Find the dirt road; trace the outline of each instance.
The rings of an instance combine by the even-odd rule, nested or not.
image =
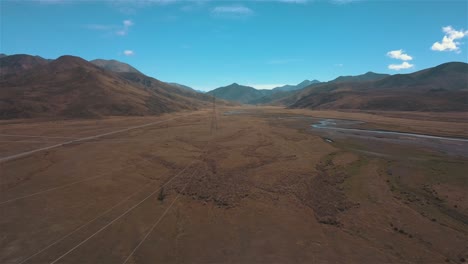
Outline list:
[[[217,109],[215,117],[210,109],[190,113],[170,114],[158,117],[114,118],[98,120],[0,122],[0,157],[5,157],[81,138],[87,139],[32,153],[0,163],[0,263],[406,263],[459,263],[468,258],[468,181],[464,173],[468,167],[468,161],[463,158],[443,155],[424,148],[382,143],[386,156],[373,155],[371,146],[364,140],[342,137],[330,143],[310,129],[310,123],[297,115],[332,118],[349,117],[347,113],[319,113],[273,108],[244,108]],[[441,135],[456,135],[461,128],[459,123],[425,119],[417,122],[424,123],[428,133],[440,130],[441,121],[448,127]],[[383,117],[369,124],[375,127],[404,127],[411,132],[411,121],[401,117]],[[377,115],[351,113],[367,122]]]

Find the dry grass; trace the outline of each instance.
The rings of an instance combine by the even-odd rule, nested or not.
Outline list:
[[[456,262],[467,257],[468,225],[466,221],[467,186],[461,183],[467,179],[462,173],[468,167],[466,159],[439,156],[406,146],[389,146],[385,150],[412,155],[421,162],[401,158],[375,156],[356,151],[358,145],[363,150],[370,147],[354,139],[345,139],[329,144],[321,136],[307,130],[310,124],[304,119],[288,119],[287,116],[302,115],[365,120],[376,126],[406,127],[410,131],[466,136],[465,132],[460,132],[462,125],[454,122],[420,120],[360,113],[294,110],[267,107],[221,109],[217,112],[218,129],[213,131],[211,110],[198,111],[192,115],[157,125],[50,150],[0,164],[0,202],[98,176],[92,179],[0,205],[1,216],[0,263],[16,263],[46,247],[84,224],[89,224],[31,259],[30,263],[50,263],[85,239],[92,237],[63,258],[61,263],[121,263],[178,196],[178,199],[130,259],[130,263],[327,263],[413,263]],[[97,120],[3,122],[0,133],[64,137],[80,137],[182,115],[168,114],[160,117],[112,118]],[[1,157],[37,147],[36,143],[4,142],[0,149]],[[153,192],[152,196],[101,231],[95,233]],[[223,115],[227,110],[240,110],[239,114]],[[163,202],[158,188],[165,184]],[[94,221],[88,222],[114,206],[114,208]],[[321,221],[321,217],[328,217],[338,223]],[[447,166],[456,162],[456,166],[448,171]]]

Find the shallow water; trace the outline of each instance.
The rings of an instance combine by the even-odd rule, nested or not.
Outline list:
[[[338,127],[338,125],[350,125],[361,124],[365,123],[360,121],[340,120],[339,121],[332,119],[326,119],[320,121],[317,123],[312,125],[313,128],[320,129],[327,129],[345,131],[354,131],[362,133],[377,134],[396,135],[401,136],[399,135],[414,137],[430,139],[445,140],[453,141],[468,142],[468,139],[462,138],[447,137],[422,134],[394,131],[378,130],[362,129],[348,128]]]
[[[390,131],[354,128],[352,127],[366,122],[350,120],[326,119],[322,119],[311,125],[312,130],[325,135],[329,138],[333,140],[341,138],[355,138],[370,143],[369,146],[372,147],[372,142],[379,142],[404,145],[412,145],[431,149],[444,154],[468,157],[468,139],[464,138],[447,137],[396,131]],[[378,149],[378,151],[384,153],[386,149]]]

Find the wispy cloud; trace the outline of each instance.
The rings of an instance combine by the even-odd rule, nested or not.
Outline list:
[[[242,5],[233,5],[231,6],[218,6],[213,8],[211,12],[212,14],[216,16],[227,17],[243,17],[250,16],[254,14],[254,11],[251,9]]]
[[[135,24],[130,20],[124,20],[123,22],[123,26],[120,30],[116,31],[116,34],[120,36],[124,36],[128,34],[130,27],[131,27]]]
[[[409,61],[413,59],[412,57],[407,54],[406,55],[402,49],[399,50],[389,51],[387,54],[388,57],[395,59],[397,59],[405,61]]]
[[[442,29],[445,34],[441,42],[436,42],[432,45],[431,49],[435,51],[454,51],[458,53],[460,53],[461,52],[459,47],[461,44],[458,40],[468,36],[468,31],[464,31],[463,29],[459,30],[455,30],[452,26],[447,26],[442,28]]]
[[[119,11],[124,14],[134,14],[140,9],[149,7],[157,5],[161,6],[163,5],[167,5],[175,3],[180,2],[180,0],[136,0],[138,1],[132,0],[109,0],[110,5]]]
[[[388,67],[389,69],[399,71],[399,70],[413,68],[414,66],[414,65],[409,63],[405,61],[400,64],[390,64]]]
[[[124,36],[127,35],[130,29],[134,24],[132,20],[124,20],[121,25],[100,24],[89,24],[85,27],[92,30],[103,31],[120,36]]]
[[[298,4],[304,4],[310,2],[309,0],[277,0],[277,2],[283,3]]]
[[[135,52],[132,50],[124,50],[123,53],[123,55],[127,56],[131,56],[135,55]]]
[[[339,64],[334,64],[334,66],[338,67],[342,67],[345,65],[341,63],[337,63]]]

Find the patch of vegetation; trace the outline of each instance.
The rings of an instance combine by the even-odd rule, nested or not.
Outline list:
[[[312,178],[308,192],[300,199],[314,210],[315,216],[318,222],[325,224],[336,226],[341,226],[339,219],[339,214],[353,207],[359,206],[348,199],[343,190],[343,184],[350,175],[348,172],[349,168],[352,164],[345,166],[338,166],[333,163],[333,159],[339,152],[334,152],[324,157],[320,163],[316,165],[317,175],[313,178]]]
[[[401,201],[420,213],[423,216],[429,220],[459,230],[466,230],[466,224],[468,221],[468,216],[459,212],[453,207],[446,204],[445,200],[441,198],[432,186],[439,184],[442,182],[458,186],[461,178],[461,167],[455,168],[463,163],[448,161],[428,159],[429,160],[415,162],[393,161],[387,161],[381,170],[386,172],[387,182],[395,198]],[[413,172],[417,172],[419,179],[414,178]],[[404,175],[400,175],[402,170],[405,171]],[[433,172],[435,171],[441,172],[439,174]],[[449,168],[452,163],[454,167]]]
[[[164,187],[161,187],[160,191],[158,195],[157,199],[162,202],[165,199],[166,195],[164,191]]]

